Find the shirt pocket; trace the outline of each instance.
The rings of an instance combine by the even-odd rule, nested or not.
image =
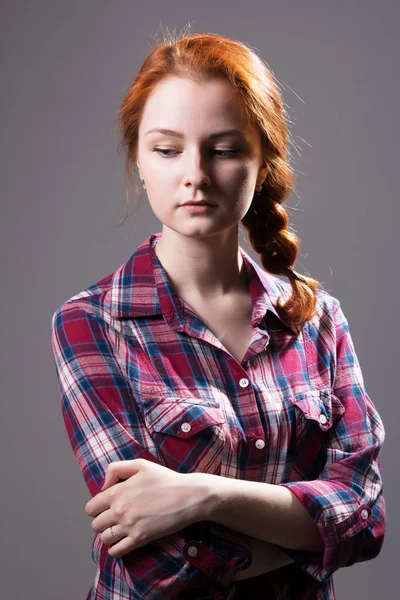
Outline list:
[[[337,396],[332,393],[331,389],[310,390],[287,397],[293,411],[291,452],[294,462],[291,479],[314,478],[323,470],[327,456],[326,449],[335,428],[345,412],[345,407]]]
[[[143,416],[146,426],[162,460],[167,467],[181,473],[198,472],[204,472],[214,474],[219,474],[221,469],[222,454],[225,438],[224,431],[225,415],[218,404],[210,403],[200,404],[198,399],[165,396],[143,406]]]

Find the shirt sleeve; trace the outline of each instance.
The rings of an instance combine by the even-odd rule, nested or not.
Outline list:
[[[131,423],[139,417],[129,413],[129,406],[134,411],[130,387],[115,356],[108,336],[109,326],[103,319],[68,301],[57,309],[52,318],[51,340],[61,398],[62,413],[67,434],[80,469],[92,497],[101,491],[108,464],[114,461],[142,458],[160,463],[139,440]],[[136,597],[148,600],[175,599],[192,589],[211,589],[214,598],[227,598],[237,572],[248,567],[251,562],[251,538],[211,521],[201,521],[172,534],[135,549],[121,557],[113,557],[108,554],[108,546],[102,543],[99,533],[94,538],[92,556],[96,556],[106,573],[116,573],[115,562]]]
[[[333,301],[334,362],[334,381],[332,391],[344,408],[341,418],[327,432],[327,458],[323,469],[316,480],[279,483],[289,489],[303,505],[318,527],[325,547],[321,553],[284,549],[298,565],[314,578],[323,581],[339,568],[375,558],[381,550],[385,534],[386,510],[380,461],[380,451],[385,438],[385,431],[380,415],[365,389],[362,372],[354,347],[347,320],[338,299],[332,297]]]

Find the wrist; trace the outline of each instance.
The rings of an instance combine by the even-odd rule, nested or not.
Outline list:
[[[220,490],[218,483],[220,477],[215,475],[199,472],[186,474],[186,476],[191,478],[188,481],[190,484],[198,489],[198,501],[196,508],[195,522],[203,521],[204,520],[213,521],[220,507],[221,501]]]
[[[256,538],[250,538],[252,547],[252,560],[250,566],[246,569],[237,572],[233,581],[239,581],[255,577],[276,570],[295,561],[280,547],[258,539]]]

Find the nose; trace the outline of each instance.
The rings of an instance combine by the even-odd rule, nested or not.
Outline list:
[[[190,155],[185,166],[184,186],[188,187],[192,187],[196,189],[209,186],[211,181],[210,177],[207,171],[204,167],[204,159],[201,154],[201,152],[195,152]]]

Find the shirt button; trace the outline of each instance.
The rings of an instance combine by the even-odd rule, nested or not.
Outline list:
[[[241,378],[243,379],[240,379],[239,384],[241,387],[247,387],[249,384],[249,380],[245,378]]]
[[[368,518],[369,514],[367,510],[365,509],[363,509],[361,513],[362,520],[363,518],[364,520]]]
[[[259,449],[261,449],[265,447],[265,441],[261,439],[258,439],[255,443],[256,447]]]
[[[327,420],[327,417],[323,414],[321,414],[319,418],[321,424],[326,424]]]
[[[197,555],[198,551],[197,547],[195,546],[190,546],[188,549],[188,554],[193,557],[195,557]]]
[[[189,423],[185,422],[181,425],[181,430],[184,432],[189,432],[191,429],[191,425]]]

